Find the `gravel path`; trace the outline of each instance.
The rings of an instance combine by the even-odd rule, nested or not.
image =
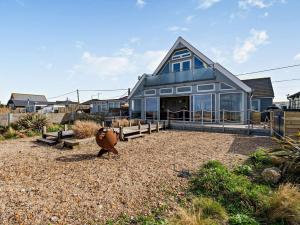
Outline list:
[[[142,213],[148,213],[150,209],[164,203],[172,205],[175,201],[174,196],[165,193],[179,193],[187,184],[187,179],[176,177],[177,173],[173,171],[173,164],[176,163],[176,170],[187,169],[193,171],[208,160],[215,159],[220,160],[230,166],[240,163],[245,159],[247,154],[259,147],[269,147],[274,144],[270,138],[241,136],[226,134],[166,131],[158,134],[154,133],[143,138],[125,142],[119,142],[117,146],[120,155],[101,158],[94,157],[99,149],[95,143],[88,144],[77,149],[61,151],[55,148],[37,144],[33,139],[22,139],[10,141],[0,142],[0,224],[81,224],[100,223],[110,218],[114,218],[124,213],[128,215],[136,215]]]

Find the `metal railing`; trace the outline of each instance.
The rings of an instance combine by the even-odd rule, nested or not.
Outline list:
[[[151,76],[147,76],[146,79],[145,86],[152,86],[157,85],[172,84],[176,83],[189,82],[203,80],[213,79],[215,78],[214,69],[212,68],[201,68],[199,69],[195,69],[184,71],[167,73],[156,75]]]

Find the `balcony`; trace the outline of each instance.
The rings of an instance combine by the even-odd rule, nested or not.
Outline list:
[[[152,76],[148,76],[146,77],[145,86],[154,86],[159,85],[174,84],[178,83],[189,82],[205,80],[215,79],[214,71],[213,68],[199,68],[201,69],[197,69],[186,71],[168,73]]]

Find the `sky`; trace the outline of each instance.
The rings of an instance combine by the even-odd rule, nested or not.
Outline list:
[[[49,101],[70,99],[76,100],[75,93],[56,98],[61,95],[78,89],[83,90],[123,89],[132,88],[143,73],[153,73],[159,63],[180,35],[215,62],[218,62],[234,74],[236,74],[289,65],[300,64],[300,1],[296,0],[136,0],[33,0],[0,0],[0,102],[6,104],[11,92],[45,94]],[[271,77],[272,81],[300,78],[300,67],[286,69],[239,77],[243,79],[262,77]],[[300,91],[300,81],[274,82],[275,100],[286,100],[286,95]],[[117,97],[124,94],[124,90],[110,92],[98,91],[80,92],[80,101],[98,97],[102,98]]]

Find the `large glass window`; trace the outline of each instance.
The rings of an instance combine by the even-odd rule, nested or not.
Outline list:
[[[220,94],[220,120],[226,122],[242,122],[242,93],[228,93],[224,94]],[[224,111],[224,116],[223,114]]]
[[[200,92],[210,91],[215,89],[214,86],[214,84],[202,84],[197,86],[197,91]]]
[[[169,73],[169,63],[167,63],[163,68],[160,73],[161,74]]]
[[[181,87],[176,87],[176,93],[180,94],[181,93],[191,93],[192,89],[192,87],[190,86],[183,86]]]
[[[190,70],[190,61],[186,61],[182,62],[182,71],[186,71]]]
[[[214,112],[215,104],[215,95],[213,94],[203,94],[199,95],[194,95],[193,98],[193,104],[194,120],[197,121],[210,122],[214,122],[215,116],[215,110]]]
[[[158,116],[158,98],[150,97],[146,98],[145,99],[145,105],[146,119],[151,120],[156,120],[158,119],[157,114]]]
[[[131,102],[131,117],[134,118],[141,118],[142,101],[142,100],[143,99],[133,99]]]
[[[207,67],[206,64],[196,57],[194,57],[194,65],[195,69],[198,69]]]
[[[173,66],[173,72],[180,72],[180,63],[174,63]]]

